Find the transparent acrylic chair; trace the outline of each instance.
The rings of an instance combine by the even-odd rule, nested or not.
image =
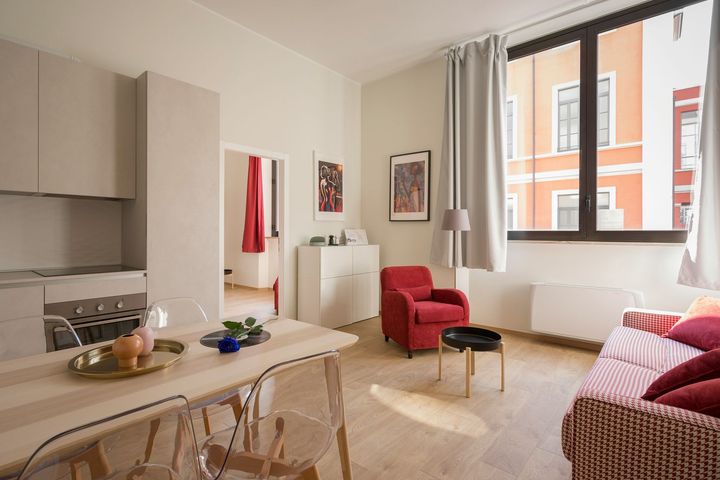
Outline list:
[[[157,330],[167,327],[183,326],[201,323],[208,323],[208,319],[203,307],[193,298],[187,296],[157,300],[147,308],[143,324]],[[249,393],[251,385],[241,388],[226,392],[219,396],[204,401],[191,404],[190,408],[195,418],[202,417],[202,421],[206,435],[210,435],[212,430],[211,417],[215,418],[215,424],[221,416],[216,414],[218,410],[226,410],[229,406],[234,413],[237,422],[242,408],[242,403]]]
[[[244,405],[240,418],[235,427],[212,435],[200,445],[200,459],[205,475],[218,479],[249,479],[292,478],[319,479],[316,463],[323,457],[335,439],[339,428],[344,424],[344,417],[338,352],[333,351],[279,364],[268,369],[255,384]]]
[[[0,361],[68,348],[81,346],[81,342],[73,328],[65,318],[52,315],[26,317],[4,321],[0,323]]]
[[[73,480],[137,479],[188,480],[201,479],[195,438],[187,401],[183,396],[176,396],[156,402],[64,432],[48,440],[32,455],[19,475],[18,480],[52,480],[69,478]],[[141,440],[149,437],[154,438],[157,449]]]
[[[148,307],[145,314],[143,325],[149,326],[155,329],[159,329],[172,326],[179,326],[190,325],[203,322],[207,323],[208,319],[206,314],[202,307],[194,298],[188,297],[178,297],[176,298],[163,299],[155,302]]]

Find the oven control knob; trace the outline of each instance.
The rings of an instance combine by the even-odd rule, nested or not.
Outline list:
[[[80,315],[78,314],[82,314],[84,312],[84,308],[80,305],[74,308],[74,313]]]
[[[121,300],[117,302],[115,306],[117,310],[118,309],[122,309],[124,307],[124,303],[123,300]]]
[[[105,308],[104,304],[100,303],[101,304],[98,304],[96,308],[98,312],[102,312]]]

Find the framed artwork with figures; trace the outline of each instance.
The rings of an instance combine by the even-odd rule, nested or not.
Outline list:
[[[431,151],[422,151],[392,156],[390,158],[390,178],[389,221],[430,221],[430,210],[430,161]]]
[[[344,164],[342,160],[337,158],[325,155],[315,151],[314,154],[314,169],[313,173],[314,179],[314,216],[315,220],[327,221],[343,221],[345,217],[344,212],[345,208],[344,199]]]

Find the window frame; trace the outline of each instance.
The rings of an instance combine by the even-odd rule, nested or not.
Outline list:
[[[595,200],[598,188],[597,181],[597,103],[598,69],[597,61],[598,47],[598,37],[601,33],[698,3],[704,0],[657,0],[635,6],[508,48],[508,61],[535,54],[576,41],[580,42],[580,94],[579,171],[579,231],[551,230],[508,230],[508,240],[567,241],[623,242],[685,243],[687,236],[686,230],[598,230]],[[614,135],[610,134],[610,146],[614,145]],[[611,78],[610,87],[614,87],[615,82]],[[614,92],[610,92],[611,104]]]

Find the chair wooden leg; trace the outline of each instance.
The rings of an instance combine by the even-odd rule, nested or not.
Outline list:
[[[202,410],[203,423],[206,436],[212,435],[211,434],[211,428],[209,416],[207,407],[203,407]]]
[[[301,475],[301,480],[320,480],[319,470],[318,472],[317,466],[313,465],[313,466],[304,471]]]

